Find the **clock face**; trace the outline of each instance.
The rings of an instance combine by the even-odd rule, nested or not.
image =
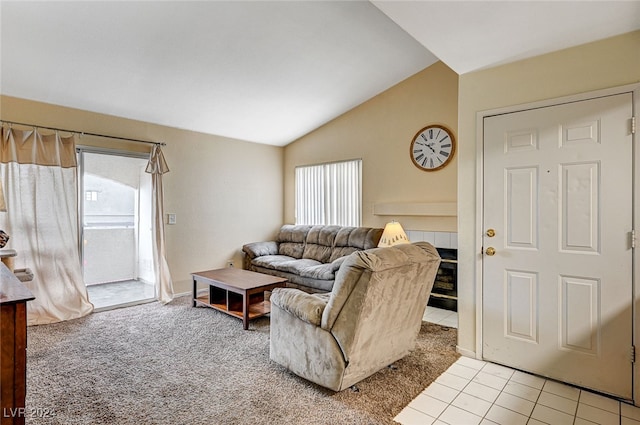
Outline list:
[[[455,151],[455,140],[453,134],[445,127],[438,125],[430,125],[419,131],[413,139],[410,148],[410,153],[413,163],[419,168],[426,171],[434,171],[442,168],[449,163],[452,158]]]

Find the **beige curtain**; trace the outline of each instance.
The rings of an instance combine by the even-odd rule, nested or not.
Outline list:
[[[152,189],[153,193],[152,198],[153,221],[154,267],[156,279],[156,298],[163,303],[169,303],[174,297],[172,280],[166,257],[165,238],[164,219],[163,194],[162,175],[170,171],[161,149],[159,145],[155,145],[151,153],[150,159],[145,172],[152,174]]]
[[[93,311],[83,280],[78,252],[77,181],[75,146],[75,136],[62,137],[58,134],[42,135],[36,130],[24,131],[3,127],[0,151],[0,173],[5,184],[7,213],[0,213],[0,226],[11,238],[6,248],[15,249],[18,253],[14,263],[16,268],[30,268],[34,274],[34,280],[24,283],[36,298],[28,303],[28,325],[51,323],[81,317]]]

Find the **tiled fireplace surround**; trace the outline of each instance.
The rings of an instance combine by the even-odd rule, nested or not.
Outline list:
[[[453,232],[438,232],[415,230],[405,230],[408,237],[411,242],[427,241],[437,248],[441,248],[458,249],[458,240],[457,233]]]
[[[456,279],[456,265],[448,264],[453,259],[457,259],[458,240],[456,232],[438,232],[415,230],[405,230],[410,242],[416,242],[425,241],[430,243],[441,251],[440,254],[443,258],[443,262],[440,267],[428,306],[446,310],[440,310],[439,314],[449,313],[457,311],[457,301],[450,296],[456,296],[456,290],[451,288],[457,288]],[[455,321],[457,327],[457,313],[454,317],[447,317],[448,320]],[[433,321],[434,317],[427,321]]]

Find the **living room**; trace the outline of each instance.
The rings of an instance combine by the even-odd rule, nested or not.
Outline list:
[[[457,233],[459,254],[459,322],[457,350],[465,356],[475,357],[481,330],[478,321],[478,275],[481,271],[478,261],[479,235],[477,192],[481,182],[478,173],[478,158],[482,150],[478,142],[478,112],[637,84],[640,80],[640,31],[636,31],[460,75],[441,62],[437,62],[285,146],[266,145],[42,102],[3,94],[0,103],[3,120],[161,142],[171,171],[164,176],[164,212],[176,214],[176,225],[166,225],[166,252],[176,294],[189,293],[193,271],[224,267],[229,260],[242,264],[241,246],[246,243],[271,239],[283,223],[294,223],[294,170],[296,166],[359,158],[363,160],[362,226],[382,227],[395,216],[375,214],[375,206],[383,204],[398,208],[411,203],[457,203],[457,216],[399,216],[405,229]],[[441,123],[452,129],[458,141],[456,154],[448,166],[436,173],[425,173],[415,167],[409,159],[409,143],[417,131],[430,123]],[[107,141],[87,135],[81,138],[81,144],[135,151],[148,151],[148,146],[123,142]]]

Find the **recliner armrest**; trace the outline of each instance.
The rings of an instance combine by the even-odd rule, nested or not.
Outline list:
[[[278,243],[274,241],[266,241],[264,242],[257,242],[245,244],[242,249],[251,259],[261,256],[268,255],[278,255]]]
[[[310,294],[300,290],[292,288],[277,288],[273,290],[270,299],[271,303],[293,315],[301,320],[316,326],[320,326],[323,312],[327,304],[327,297],[316,294]]]

